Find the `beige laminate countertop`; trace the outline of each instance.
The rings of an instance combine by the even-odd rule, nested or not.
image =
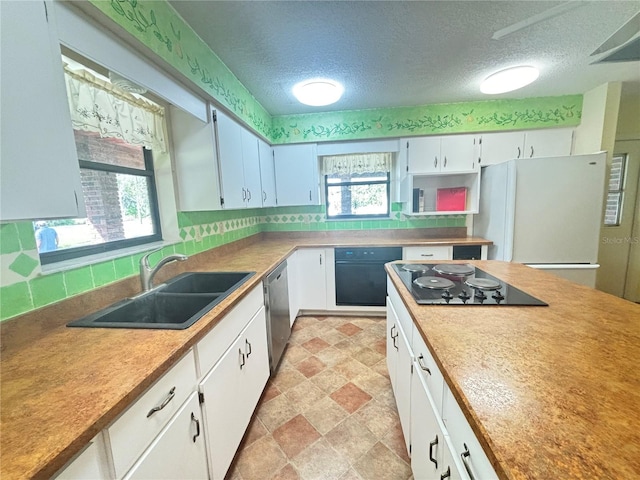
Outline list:
[[[228,248],[218,255],[203,253],[188,260],[167,265],[158,275],[157,283],[182,271],[257,271],[254,276],[187,330],[149,330],[86,328],[66,328],[67,322],[97,310],[118,299],[133,295],[139,291],[138,281],[134,278],[68,300],[62,307],[55,306],[31,314],[26,318],[2,322],[2,336],[0,426],[0,479],[49,478],[115,418],[213,327],[237,302],[262,281],[263,277],[298,247],[412,245],[491,244],[487,240],[476,238],[443,238],[425,239],[396,237],[392,231],[380,234],[369,232],[365,235],[360,234],[335,236],[316,234],[263,235],[238,249]]]
[[[387,270],[427,345],[441,369],[446,381],[500,477],[519,479],[640,479],[640,313],[640,305],[554,277],[547,273],[517,264],[489,261],[469,261],[474,265],[526,292],[548,303],[549,307],[486,306],[418,306],[393,269]]]

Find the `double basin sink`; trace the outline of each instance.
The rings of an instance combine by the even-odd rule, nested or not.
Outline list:
[[[128,298],[99,311],[69,323],[68,327],[134,328],[179,330],[188,328],[250,278],[256,272],[188,272],[177,276],[154,289],[132,298]]]

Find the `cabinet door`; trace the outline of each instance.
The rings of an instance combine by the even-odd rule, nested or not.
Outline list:
[[[262,207],[271,207],[276,205],[276,192],[275,173],[273,149],[267,143],[260,139],[258,139],[258,144],[260,164],[260,171],[262,191]]]
[[[83,199],[78,162],[65,86],[61,55],[55,23],[53,5],[48,2],[0,2],[0,51],[2,78],[0,89],[0,128],[2,135],[0,150],[0,175],[2,182],[0,193],[0,221],[41,218],[77,217],[84,214]]]
[[[409,173],[430,173],[439,172],[441,168],[441,137],[418,137],[407,140],[407,154]]]
[[[315,143],[302,145],[284,145],[274,147],[274,157],[277,199],[277,206],[314,205],[319,204],[318,185],[318,169]]]
[[[208,478],[208,473],[205,444],[203,432],[202,417],[197,394],[194,392],[123,479],[125,480],[146,479],[162,480],[181,479],[194,479],[203,480]]]
[[[452,135],[442,137],[441,142],[441,146],[442,166],[441,171],[450,173],[467,172],[474,172],[477,168],[477,153],[476,136],[472,135]]]
[[[243,168],[245,195],[245,206],[253,208],[257,208],[262,206],[262,191],[260,175],[260,163],[258,147],[258,140],[256,136],[244,128],[241,128]]]
[[[386,310],[386,355],[387,367],[389,372],[391,385],[394,392],[395,393],[397,389],[397,363],[398,341],[399,331],[398,329],[399,321],[392,302],[389,297],[387,297]]]
[[[245,206],[246,191],[244,185],[244,178],[242,144],[242,127],[227,116],[219,111],[216,112],[216,137],[218,142],[219,160],[221,174],[222,184],[221,188],[224,201],[223,207],[227,209],[242,208]]]
[[[313,310],[326,310],[327,305],[326,298],[326,270],[325,266],[326,262],[324,249],[299,249],[297,253],[298,296],[300,309]]]
[[[267,335],[265,307],[262,307],[258,313],[254,316],[244,333],[241,336],[241,341],[244,342],[244,352],[246,356],[246,364],[242,371],[243,375],[242,388],[242,395],[247,403],[247,408],[244,413],[243,422],[246,428],[250,422],[254,410],[257,405],[270,374]]]
[[[441,473],[440,480],[460,480],[465,479],[469,476],[463,473],[463,467],[457,459],[449,437],[445,435],[443,439],[444,443],[442,451],[443,455],[442,458]]]
[[[557,156],[566,156],[571,154],[573,135],[573,129],[545,129],[541,130],[526,131],[525,137],[524,156],[527,158],[535,158]]]
[[[433,404],[425,386],[419,376],[415,376],[411,387],[411,466],[415,479],[438,479],[443,465],[443,453],[445,441],[443,430],[437,418]]]
[[[524,154],[524,132],[507,132],[503,133],[492,133],[483,135],[481,139],[481,160],[480,165],[483,166],[499,163],[517,158],[522,158]]]
[[[401,425],[403,430],[406,447],[408,452],[411,444],[411,427],[410,423],[411,413],[410,409],[411,399],[412,365],[412,357],[410,344],[400,322],[398,325],[399,335],[397,339],[398,354],[397,365],[397,386],[395,394],[397,407]]]

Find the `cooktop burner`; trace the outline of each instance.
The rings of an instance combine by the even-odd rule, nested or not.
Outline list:
[[[455,305],[492,305],[547,306],[548,304],[471,265],[465,264],[405,264],[399,263],[392,266],[414,298],[418,304]]]

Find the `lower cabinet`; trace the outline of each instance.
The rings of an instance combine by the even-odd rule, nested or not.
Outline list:
[[[199,384],[199,390],[202,395],[204,420],[204,429],[207,446],[211,479],[223,479],[233,459],[269,376],[266,324],[264,307],[262,307],[240,334],[231,346]]]
[[[202,430],[202,419],[197,393],[194,392],[162,431],[124,478],[125,480],[150,479],[156,480],[189,479],[206,479],[208,475],[204,436]]]
[[[326,253],[324,248],[302,248],[297,251],[297,258],[298,294],[299,308],[302,310],[327,310],[326,269]]]

